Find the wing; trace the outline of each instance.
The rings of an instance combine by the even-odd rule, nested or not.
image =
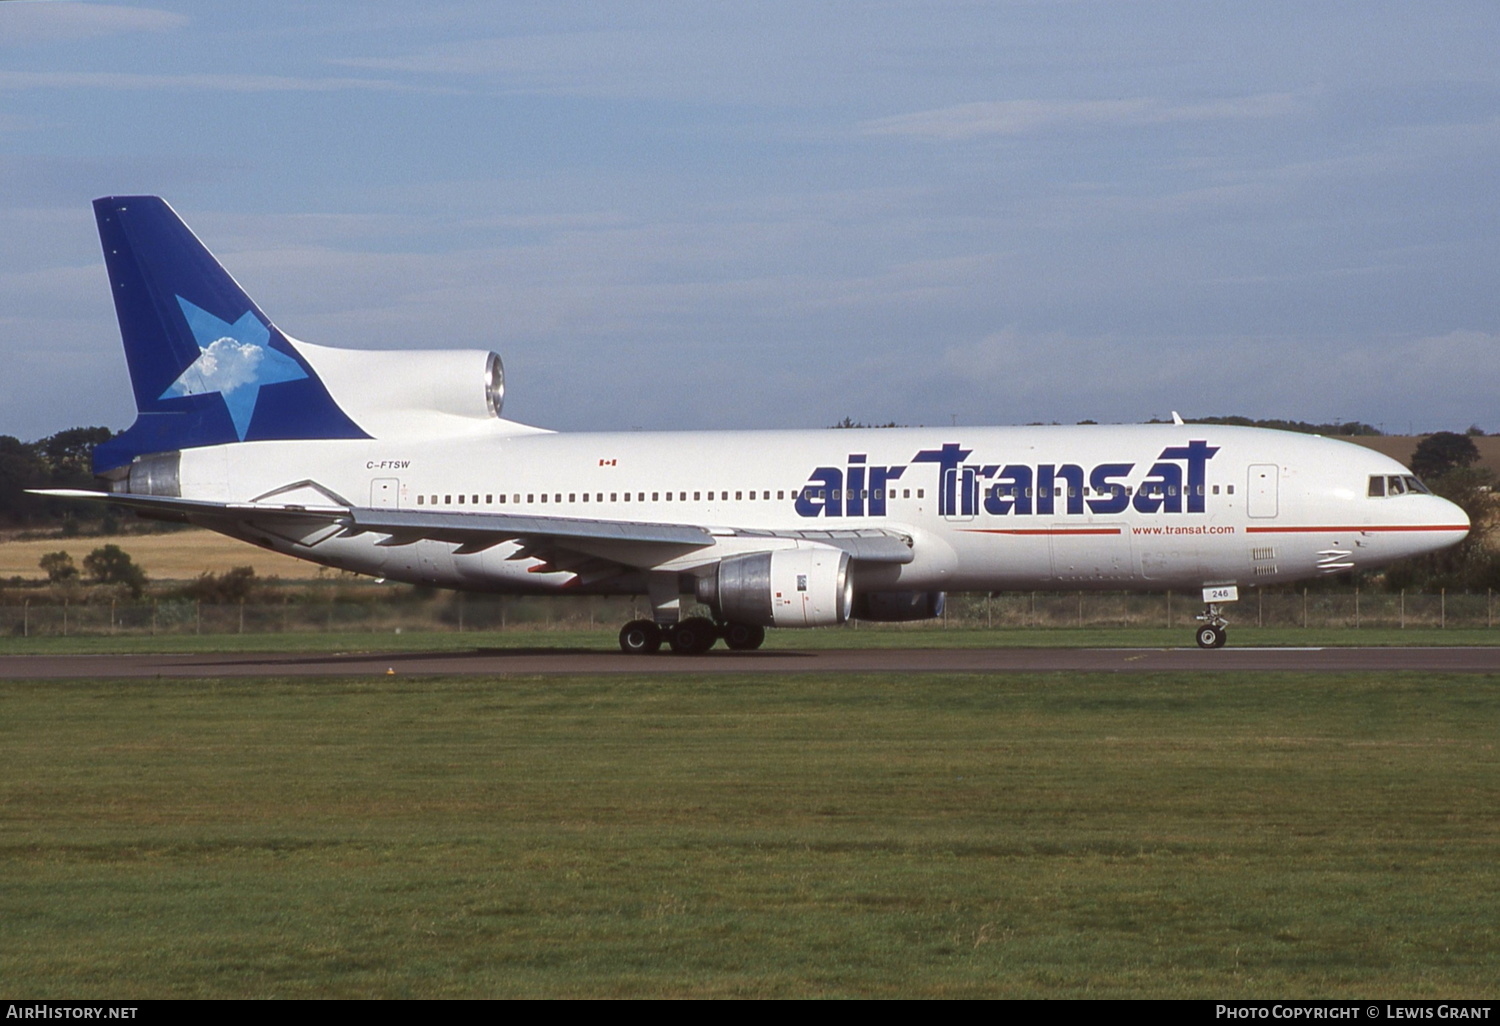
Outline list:
[[[281,521],[290,526],[321,522],[346,537],[367,534],[379,535],[378,545],[392,547],[430,539],[455,544],[455,553],[473,554],[510,541],[520,546],[512,558],[538,558],[552,568],[598,577],[609,566],[621,569],[651,569],[701,553],[704,566],[730,552],[707,552],[719,547],[737,554],[779,547],[788,539],[845,550],[853,561],[908,564],[913,560],[913,538],[899,531],[876,528],[833,530],[766,530],[643,521],[620,521],[489,512],[456,512],[364,507],[342,504],[329,492],[327,504],[253,502],[222,503],[165,496],[55,489],[35,490],[34,494],[107,502],[155,516],[211,525],[226,521],[264,525]]]

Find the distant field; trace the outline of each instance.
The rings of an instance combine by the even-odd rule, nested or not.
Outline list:
[[[205,530],[187,530],[173,533],[77,538],[62,538],[37,541],[11,541],[0,543],[0,577],[18,576],[41,579],[45,577],[39,567],[39,560],[45,554],[61,550],[69,553],[80,568],[84,557],[94,549],[107,544],[119,545],[153,579],[182,580],[195,578],[206,571],[218,574],[238,566],[251,565],[260,577],[278,576],[284,579],[314,578],[319,568],[314,564],[284,556]]]
[[[1341,440],[1371,448],[1395,459],[1404,464],[1409,465],[1416,448],[1426,436],[1339,436]],[[1500,436],[1480,436],[1472,439],[1480,455],[1479,466],[1496,473],[1500,473]]]
[[[2,683],[0,694],[0,981],[27,998],[291,997],[1300,997],[1493,999],[1500,995],[1500,818],[1500,677],[1408,675],[1112,675],[610,678]]]

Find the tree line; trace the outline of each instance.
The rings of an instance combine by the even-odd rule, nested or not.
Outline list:
[[[28,488],[93,488],[95,484],[92,468],[92,449],[116,434],[105,427],[78,427],[65,430],[33,442],[24,442],[13,436],[0,435],[0,526],[62,529],[66,533],[81,533],[87,526],[106,534],[121,521],[120,512],[90,503],[75,503],[24,494]]]
[[[1407,465],[1435,492],[1462,507],[1471,521],[1470,535],[1458,545],[1443,551],[1395,563],[1381,574],[1381,582],[1390,590],[1409,589],[1500,590],[1500,496],[1495,473],[1478,465],[1481,456],[1471,434],[1440,431],[1419,441]]]

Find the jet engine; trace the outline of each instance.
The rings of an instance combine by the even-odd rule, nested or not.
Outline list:
[[[835,625],[845,622],[850,614],[853,597],[848,554],[832,547],[820,546],[746,554],[722,559],[709,575],[697,579],[696,597],[729,622],[769,627],[809,627]]]
[[[456,420],[475,424],[500,418],[505,390],[503,363],[497,353],[478,350],[413,350],[363,351],[336,349],[293,340],[298,351],[309,361],[339,406],[357,423],[374,437],[403,436],[426,429],[453,432]]]
[[[874,591],[859,593],[855,598],[853,606],[853,618],[874,622],[895,622],[912,621],[940,617],[943,613],[946,594],[940,591],[927,592],[911,591]]]

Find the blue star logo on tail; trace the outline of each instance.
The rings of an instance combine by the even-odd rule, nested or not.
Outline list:
[[[177,295],[177,300],[200,351],[199,355],[161,395],[161,399],[218,392],[222,396],[240,440],[245,440],[262,386],[308,378],[307,372],[292,358],[270,347],[270,329],[248,310],[232,325]]]

